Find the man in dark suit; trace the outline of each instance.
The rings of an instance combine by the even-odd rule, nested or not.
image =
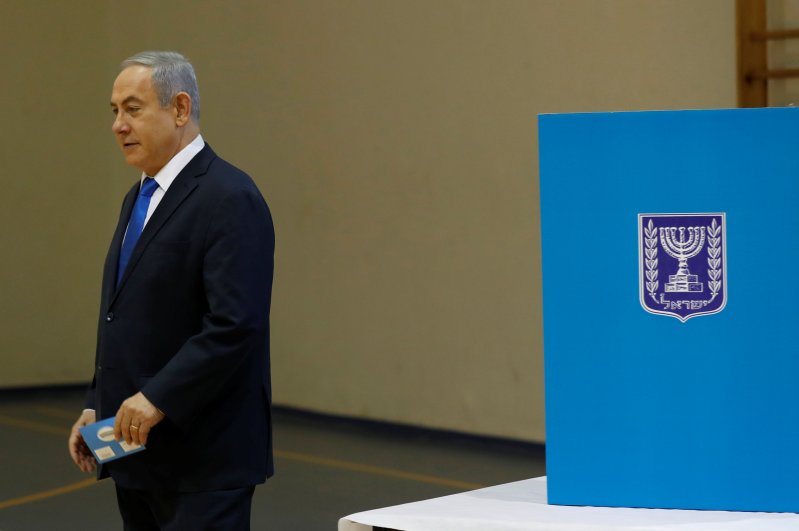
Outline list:
[[[217,156],[199,134],[199,93],[192,65],[175,52],[145,52],[125,60],[112,89],[111,108],[115,116],[112,130],[128,164],[142,170],[142,177],[126,196],[104,267],[94,379],[87,394],[86,408],[73,427],[69,442],[70,455],[81,470],[91,473],[96,465],[77,428],[115,415],[115,436],[129,443],[146,445],[146,450],[101,466],[97,476],[114,478],[125,530],[249,530],[250,507],[254,486],[273,474],[270,402],[269,322],[274,250],[274,230],[268,207],[250,177]]]

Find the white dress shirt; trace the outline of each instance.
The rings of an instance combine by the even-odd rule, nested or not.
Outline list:
[[[199,133],[196,138],[173,157],[153,178],[158,183],[158,187],[154,192],[151,198],[144,224],[145,226],[158,205],[164,196],[169,187],[177,176],[194,157],[201,151],[205,144],[202,137]],[[141,184],[147,176],[145,173],[142,173]]]
[[[200,133],[196,138],[173,157],[153,178],[159,186],[153,193],[150,200],[142,231],[158,205],[163,198],[169,187],[177,176],[200,151],[206,145]],[[147,176],[143,171],[140,182],[140,188]],[[127,235],[127,227],[126,229],[125,239]]]

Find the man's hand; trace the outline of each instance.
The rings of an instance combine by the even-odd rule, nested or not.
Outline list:
[[[138,392],[124,401],[117,412],[114,427],[114,435],[117,440],[123,439],[129,444],[146,444],[147,438],[151,428],[160,422],[165,417],[164,413],[154,406],[142,393]]]
[[[68,446],[70,454],[74,462],[82,472],[89,473],[94,472],[96,468],[96,462],[92,454],[79,431],[79,428],[95,422],[96,420],[96,414],[94,410],[85,410],[72,427],[68,442]]]

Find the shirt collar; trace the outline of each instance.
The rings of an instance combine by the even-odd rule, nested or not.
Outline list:
[[[196,138],[179,152],[162,168],[156,174],[153,178],[158,184],[160,189],[166,192],[169,187],[178,175],[188,164],[204,147],[205,143],[201,135],[199,133]],[[148,176],[142,172],[141,183]]]

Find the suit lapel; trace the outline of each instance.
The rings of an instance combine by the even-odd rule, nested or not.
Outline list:
[[[105,266],[102,290],[106,302],[110,302],[108,299],[112,297],[117,288],[116,283],[118,265],[122,242],[125,234],[130,217],[139,189],[138,183],[131,188],[124,198],[119,220],[111,242]]]
[[[128,262],[127,268],[117,287],[111,302],[112,305],[118,294],[124,287],[150,242],[172,215],[199,184],[197,178],[206,173],[210,164],[216,156],[207,142],[204,147],[177,176],[160,202],[145,226]],[[115,234],[115,254],[117,263],[121,246],[121,239],[117,243]],[[123,236],[132,207],[132,201],[122,230]]]

